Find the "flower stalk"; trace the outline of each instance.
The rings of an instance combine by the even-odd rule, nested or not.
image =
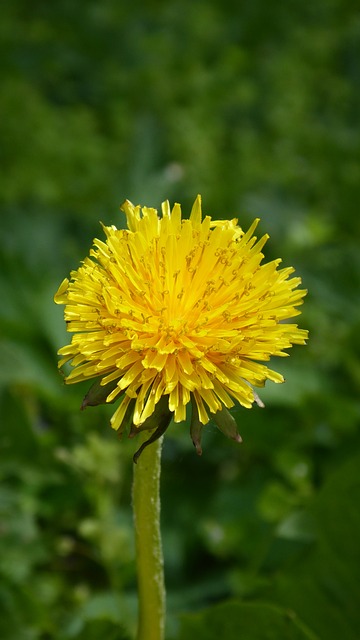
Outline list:
[[[228,410],[236,403],[250,409],[254,403],[264,406],[253,387],[264,387],[267,380],[277,383],[285,382],[283,376],[263,364],[273,356],[285,356],[292,345],[305,344],[308,333],[289,320],[298,315],[306,290],[299,288],[302,279],[292,276],[293,267],[280,268],[280,258],[264,264],[262,250],[268,238],[267,233],[258,239],[254,234],[258,219],[244,232],[235,220],[214,220],[209,216],[202,217],[200,194],[194,202],[189,218],[183,218],[180,205],[163,202],[160,216],[154,208],[135,206],[126,199],[121,208],[127,218],[127,229],[104,225],[105,241],[95,238],[93,247],[78,269],[63,280],[54,298],[57,304],[64,304],[67,330],[73,334],[71,342],[60,349],[59,369],[70,363],[71,369],[64,381],[70,384],[86,380],[94,381],[82,403],[82,409],[104,403],[118,402],[110,423],[117,433],[139,438],[141,444],[134,455],[133,502],[139,598],[139,620],[137,640],[164,640],[165,595],[160,524],[160,503],[159,492],[161,447],[163,436],[171,421],[185,423],[188,405],[192,407],[190,434],[197,452],[200,456],[202,428],[212,419],[226,436],[241,442],[235,420]]]
[[[138,598],[139,606],[137,640],[163,640],[164,636],[165,616],[165,592],[162,547],[160,525],[160,486],[161,452],[163,437],[161,437],[150,446],[145,448],[134,466],[133,487],[133,507],[138,586]],[[148,436],[140,433],[139,438],[145,441]]]

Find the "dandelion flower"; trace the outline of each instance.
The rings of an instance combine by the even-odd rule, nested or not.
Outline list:
[[[111,419],[112,427],[120,432],[129,424],[131,436],[143,429],[156,429],[150,441],[164,432],[172,418],[177,423],[185,420],[188,404],[192,404],[191,436],[199,454],[202,427],[212,418],[226,435],[241,440],[229,410],[236,401],[247,408],[260,401],[253,387],[263,387],[267,379],[280,384],[284,377],[263,364],[273,356],[285,356],[292,344],[305,344],[307,333],[295,324],[284,321],[298,315],[306,290],[298,288],[301,282],[300,277],[290,277],[294,268],[279,268],[281,259],[262,264],[266,234],[258,240],[253,234],[259,221],[255,220],[246,233],[238,225],[237,220],[212,220],[210,216],[201,217],[201,196],[197,196],[189,219],[182,219],[181,208],[177,203],[171,210],[168,200],[162,204],[162,216],[153,208],[135,206],[127,200],[121,207],[127,218],[127,230],[103,225],[106,241],[95,239],[89,256],[60,286],[54,302],[64,305],[68,331],[74,334],[70,344],[61,348],[59,367],[70,361],[72,369],[65,379],[68,384],[97,378],[84,400],[83,406],[121,400]]]

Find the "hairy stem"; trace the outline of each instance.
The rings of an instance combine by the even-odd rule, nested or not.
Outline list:
[[[133,506],[137,568],[139,610],[137,640],[163,640],[164,636],[165,612],[165,592],[163,566],[163,557],[160,526],[160,481],[162,437],[143,450],[134,467],[133,486]],[[140,438],[146,439],[148,435],[139,434]]]

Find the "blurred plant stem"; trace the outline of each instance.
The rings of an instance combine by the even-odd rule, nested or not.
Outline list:
[[[160,486],[161,452],[163,438],[161,437],[149,446],[145,448],[134,467],[133,486],[133,513],[134,517],[139,607],[137,640],[163,640],[164,636],[165,612],[165,590],[163,568],[163,557],[160,526]],[[139,433],[141,443],[149,437],[148,433]]]

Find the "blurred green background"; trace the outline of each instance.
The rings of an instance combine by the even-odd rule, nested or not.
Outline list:
[[[223,437],[211,424],[205,431],[202,459],[196,456],[186,427],[173,425],[167,433],[163,456],[162,520],[169,608],[167,638],[172,640],[296,638],[358,640],[360,632],[360,545],[359,353],[360,60],[360,12],[350,0],[279,1],[251,0],[138,1],[2,0],[0,27],[1,248],[0,252],[0,637],[4,640],[119,640],[133,635],[136,619],[136,585],[131,513],[132,441],[119,442],[109,425],[112,406],[78,411],[86,386],[64,386],[57,370],[57,349],[67,342],[62,313],[51,299],[60,282],[86,256],[94,236],[103,237],[99,223],[123,225],[119,205],[125,198],[157,208],[164,199],[181,202],[186,215],[197,193],[202,193],[204,212],[214,217],[237,217],[244,228],[259,215],[261,233],[270,232],[265,258],[283,257],[284,265],[293,265],[309,291],[299,325],[310,330],[309,347],[293,349],[289,360],[271,363],[286,374],[286,385],[267,385],[262,395],[267,409],[235,410],[244,443],[241,447]]]

